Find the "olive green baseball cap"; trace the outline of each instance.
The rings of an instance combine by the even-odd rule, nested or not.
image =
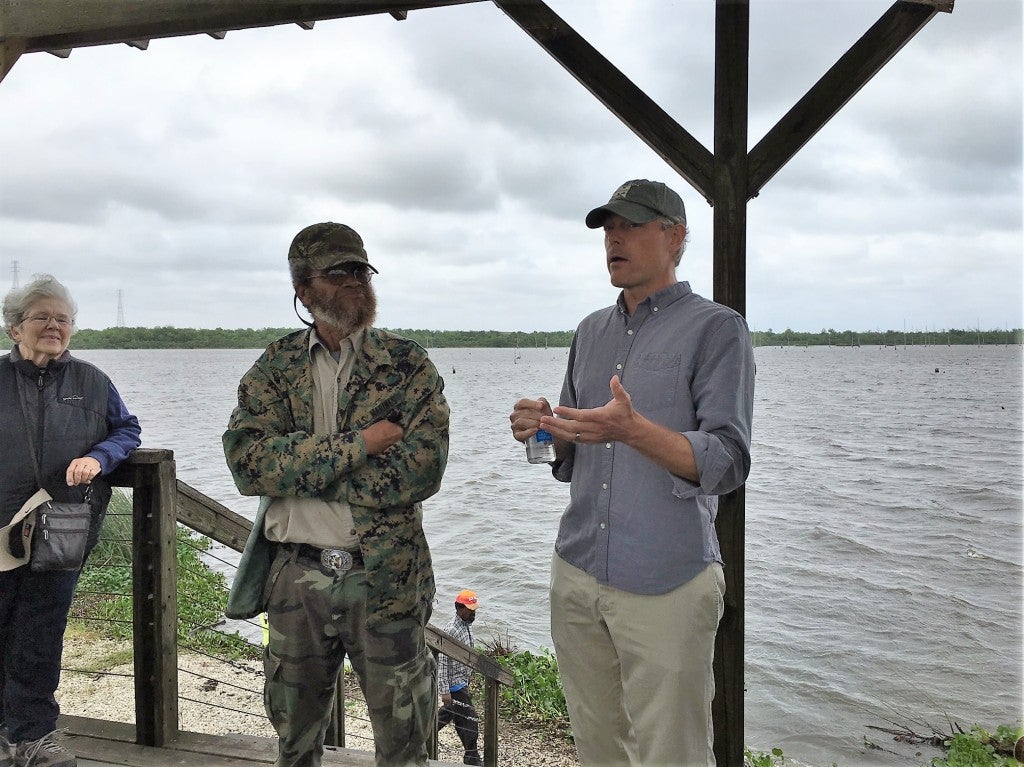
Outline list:
[[[625,182],[613,193],[609,202],[590,211],[585,218],[586,224],[591,229],[600,228],[610,214],[617,214],[634,223],[643,224],[661,217],[667,218],[679,224],[686,225],[686,216],[683,202],[679,195],[664,183],[645,179],[638,179]]]
[[[325,269],[338,264],[355,262],[364,263],[376,273],[377,269],[369,263],[362,239],[356,231],[347,225],[331,222],[322,222],[305,227],[294,237],[288,252],[288,261],[306,261],[311,269]]]

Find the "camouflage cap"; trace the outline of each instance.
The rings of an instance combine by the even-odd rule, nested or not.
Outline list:
[[[634,223],[646,223],[660,217],[664,217],[680,224],[686,225],[686,216],[683,201],[676,192],[663,183],[644,179],[626,181],[613,194],[608,203],[590,211],[585,220],[588,227],[593,229],[601,227],[608,215],[617,214]]]
[[[369,263],[360,235],[349,226],[332,222],[312,224],[301,230],[294,238],[289,248],[288,261],[306,261],[312,269],[325,269],[331,266],[342,263],[359,262],[367,264],[374,272],[378,271]]]

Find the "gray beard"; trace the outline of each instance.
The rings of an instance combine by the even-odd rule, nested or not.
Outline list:
[[[358,300],[341,304],[333,304],[326,301],[321,301],[319,297],[311,298],[307,307],[317,324],[323,323],[335,329],[344,337],[372,325],[376,318],[376,311],[377,305],[375,292],[370,284],[362,286],[363,296]]]

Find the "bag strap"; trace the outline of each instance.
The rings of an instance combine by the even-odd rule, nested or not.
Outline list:
[[[25,431],[27,440],[29,444],[29,452],[37,484],[41,490],[43,487],[39,463],[34,444],[32,434],[25,398],[21,396],[21,392],[19,390],[19,400],[25,425]],[[87,488],[84,498],[84,502],[91,502],[92,485],[90,483]]]
[[[29,446],[29,452],[37,484],[41,488],[43,487],[39,463],[33,440],[31,427],[27,410],[27,406],[24,398],[19,390],[19,401],[21,408],[25,426],[25,431]]]

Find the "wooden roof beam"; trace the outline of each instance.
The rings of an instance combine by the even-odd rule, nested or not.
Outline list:
[[[750,152],[748,199],[756,197],[765,184],[938,12],[952,12],[953,0],[898,0],[833,66],[758,143]]]
[[[25,39],[11,38],[10,39],[0,40],[0,83],[17,61],[25,49],[26,45]]]
[[[494,0],[492,1],[553,57],[588,90],[709,201],[713,198],[712,168],[713,158],[712,153],[683,128],[655,102],[606,59],[541,0]]]

